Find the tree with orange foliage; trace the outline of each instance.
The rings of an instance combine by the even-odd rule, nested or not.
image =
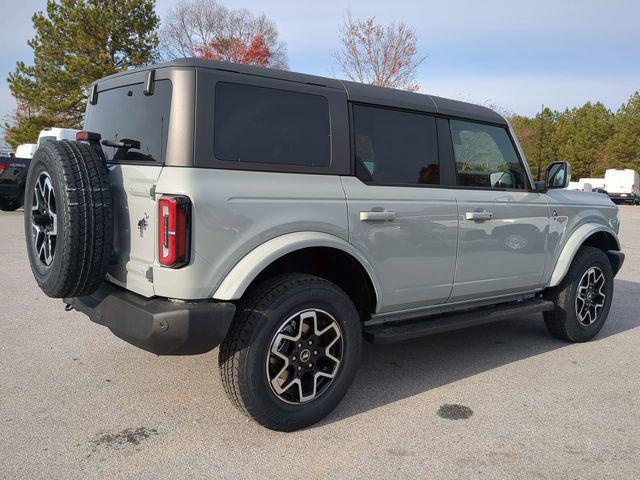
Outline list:
[[[341,28],[339,38],[342,43],[342,48],[333,52],[334,59],[342,71],[350,80],[379,86],[403,89],[414,92],[420,88],[416,80],[416,71],[420,64],[425,60],[426,56],[419,56],[417,52],[417,36],[414,30],[404,23],[393,23],[385,27],[375,22],[375,17],[371,17],[364,20],[352,18],[348,12]]]
[[[266,67],[283,69],[287,69],[286,44],[280,40],[276,24],[263,14],[257,16],[245,9],[232,9],[223,5],[217,0],[181,0],[174,4],[163,21],[160,33],[160,42],[159,49],[162,59],[167,60],[193,56],[210,59],[252,64]]]
[[[228,61],[236,63],[256,65],[263,67],[267,67],[271,64],[272,53],[261,35],[256,35],[249,43],[237,38],[212,40],[208,45],[194,47],[194,56],[210,60]]]

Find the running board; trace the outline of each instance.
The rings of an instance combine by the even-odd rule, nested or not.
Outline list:
[[[393,322],[364,328],[363,335],[366,341],[377,344],[389,344],[428,335],[446,332],[489,323],[509,318],[520,317],[555,309],[554,303],[540,298],[535,298],[527,300],[507,303],[447,314],[399,322]]]

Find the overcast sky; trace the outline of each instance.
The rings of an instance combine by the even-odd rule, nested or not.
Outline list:
[[[375,15],[379,22],[404,21],[414,28],[420,38],[419,49],[429,57],[419,70],[421,92],[482,103],[488,101],[510,111],[531,115],[540,109],[540,104],[559,109],[599,100],[614,110],[640,87],[640,0],[539,0],[535,1],[465,0],[443,2],[430,0],[390,0],[382,2],[367,0],[306,2],[298,0],[240,0],[221,2],[230,7],[244,7],[258,14],[262,12],[275,21],[288,48],[289,63],[292,71],[331,76],[333,61],[330,52],[338,46],[336,33],[348,6],[355,17]],[[0,117],[5,118],[15,107],[6,83],[6,75],[15,69],[16,60],[32,62],[32,54],[26,43],[33,34],[31,19],[33,11],[45,9],[46,0],[0,0],[2,14],[0,18]],[[173,2],[169,0],[157,0],[157,10],[161,18]]]

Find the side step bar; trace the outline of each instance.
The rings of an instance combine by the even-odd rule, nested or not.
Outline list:
[[[447,314],[400,322],[393,322],[364,328],[363,335],[366,341],[377,344],[386,344],[393,343],[428,335],[446,332],[493,322],[504,319],[525,316],[554,309],[554,302],[533,297],[533,299],[507,303]]]

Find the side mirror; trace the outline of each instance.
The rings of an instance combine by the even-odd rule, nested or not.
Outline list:
[[[569,184],[571,177],[571,170],[569,162],[553,162],[546,168],[545,175],[545,184],[547,189],[559,189],[566,188]]]

